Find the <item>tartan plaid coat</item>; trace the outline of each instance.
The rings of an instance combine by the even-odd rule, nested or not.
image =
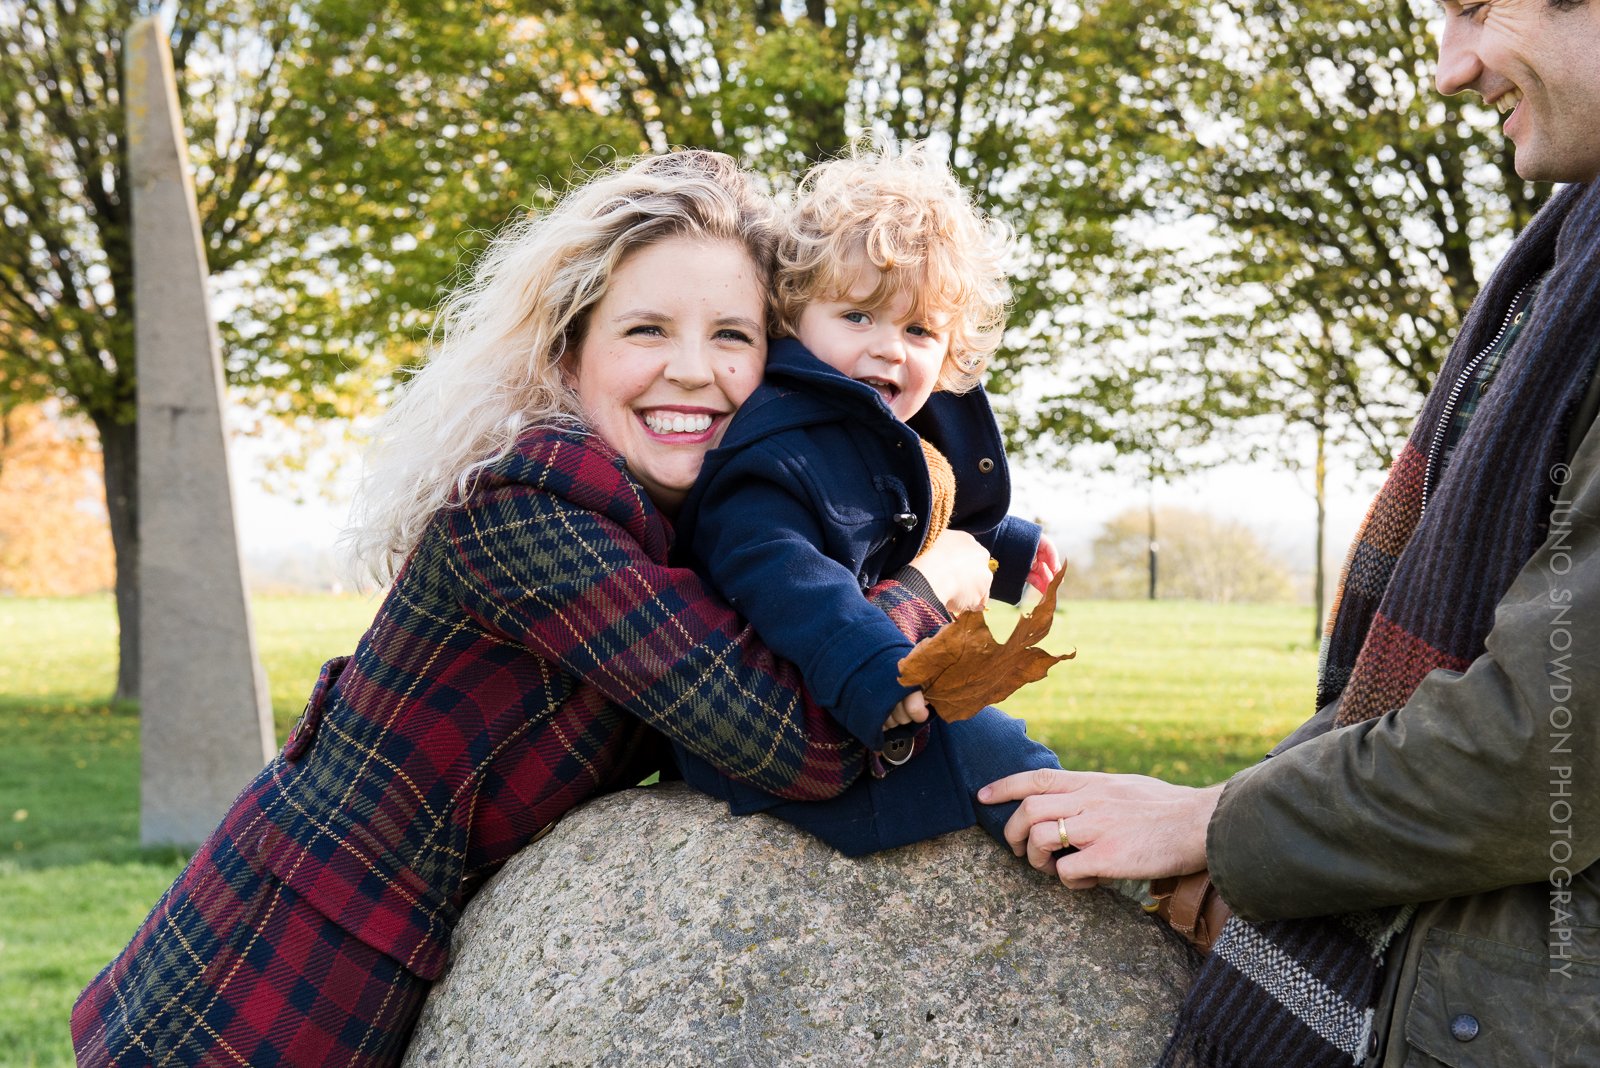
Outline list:
[[[634,784],[668,759],[666,739],[761,790],[798,800],[834,797],[862,773],[868,755],[802,689],[797,670],[762,647],[751,630],[689,570],[667,565],[671,530],[608,445],[583,434],[542,429],[525,432],[513,453],[479,479],[465,506],[440,512],[413,551],[353,655],[328,662],[283,750],[245,790],[124,949],[78,998],[71,1023],[79,1064],[397,1064],[429,986],[446,967],[451,931],[466,902],[487,877],[561,815],[598,792]],[[909,632],[923,632],[941,622],[937,610],[892,582],[871,594]]]

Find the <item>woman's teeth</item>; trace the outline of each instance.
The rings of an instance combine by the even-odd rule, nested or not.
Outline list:
[[[649,429],[657,434],[682,433],[700,433],[710,428],[713,419],[709,414],[648,413],[643,416],[644,421]]]

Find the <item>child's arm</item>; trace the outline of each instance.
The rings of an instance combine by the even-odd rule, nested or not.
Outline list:
[[[1038,525],[1013,515],[1008,515],[995,527],[986,531],[973,531],[974,535],[998,563],[991,589],[991,597],[1014,605],[1021,599],[1025,586],[1031,583],[1038,565],[1041,548],[1047,541]],[[1055,556],[1053,544],[1048,551]]]
[[[848,731],[871,749],[882,749],[885,720],[913,690],[898,683],[898,664],[913,645],[863,594],[862,579],[823,552],[829,536],[819,517],[825,507],[810,500],[802,480],[784,476],[784,460],[756,445],[720,467],[700,495],[691,551],[724,597],[752,623],[766,645],[798,667],[809,691]]]

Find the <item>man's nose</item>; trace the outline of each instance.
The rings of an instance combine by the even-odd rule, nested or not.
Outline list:
[[[1440,37],[1439,54],[1436,72],[1436,85],[1441,94],[1450,96],[1472,88],[1482,74],[1482,67],[1473,42],[1474,36],[1473,29],[1465,20],[1446,14]]]

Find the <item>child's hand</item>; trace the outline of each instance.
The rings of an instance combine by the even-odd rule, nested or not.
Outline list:
[[[922,692],[918,690],[911,693],[897,703],[882,726],[884,730],[913,723],[923,723],[928,719],[929,710]]]
[[[1035,556],[1026,581],[1042,594],[1063,565],[1062,561],[1056,548],[1048,536],[1041,532]]]

